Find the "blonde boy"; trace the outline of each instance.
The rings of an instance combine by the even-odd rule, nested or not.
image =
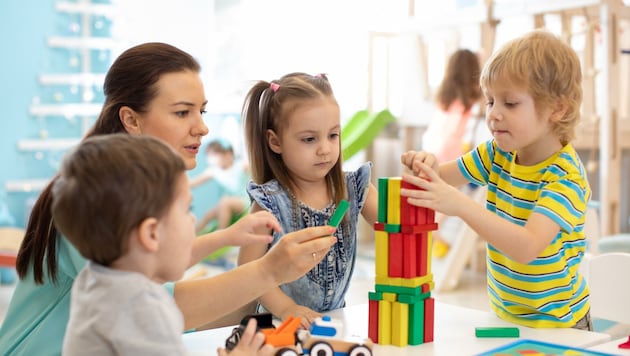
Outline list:
[[[574,50],[556,36],[544,31],[533,31],[506,44],[489,59],[480,76],[481,88],[487,104],[486,122],[494,138],[452,162],[438,165],[433,154],[425,152],[405,152],[401,160],[416,176],[405,175],[404,179],[424,189],[420,191],[403,190],[402,194],[408,197],[411,204],[432,208],[443,213],[460,217],[487,242],[487,281],[491,307],[498,316],[511,322],[532,327],[570,327],[592,330],[589,313],[589,290],[578,268],[585,251],[584,221],[587,202],[591,194],[584,167],[571,143],[579,117],[579,110],[582,97],[580,62]],[[469,182],[488,187],[486,209],[479,209],[471,199],[455,188]]]

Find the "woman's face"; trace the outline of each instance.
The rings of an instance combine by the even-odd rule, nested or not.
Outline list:
[[[202,139],[209,131],[203,120],[203,116],[207,103],[202,82],[198,73],[191,71],[178,72],[163,74],[156,84],[157,94],[153,101],[149,103],[146,113],[138,113],[138,133],[156,137],[167,143],[181,155],[185,162],[187,169],[194,169],[197,164],[197,156]]]

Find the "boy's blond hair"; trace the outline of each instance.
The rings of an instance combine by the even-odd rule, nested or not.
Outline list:
[[[566,112],[562,118],[552,123],[552,128],[564,146],[575,137],[575,128],[579,120],[582,97],[582,80],[580,62],[576,52],[566,43],[555,35],[543,30],[535,30],[523,36],[508,42],[492,55],[482,70],[480,77],[480,84],[483,91],[495,83],[506,80],[511,83],[525,87],[533,98],[537,111],[550,107],[559,100],[563,100],[567,108]]]

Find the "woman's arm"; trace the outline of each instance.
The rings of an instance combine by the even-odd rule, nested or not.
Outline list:
[[[336,241],[335,237],[331,236],[335,227],[325,226],[304,229],[287,234],[270,250],[262,257],[219,275],[203,279],[182,281],[175,283],[174,298],[184,317],[186,329],[195,328],[216,320],[234,311],[261,296],[281,284],[295,280],[317,265]],[[313,258],[314,252],[318,258]]]
[[[193,243],[193,252],[190,264],[191,266],[197,263],[210,254],[220,248],[226,246],[246,246],[252,244],[265,246],[272,241],[272,237],[269,232],[272,231],[282,231],[277,219],[271,213],[264,211],[260,211],[255,213],[244,216],[235,223],[227,228],[199,236]]]
[[[260,296],[259,301],[265,308],[274,315],[282,319],[286,319],[290,315],[301,317],[305,326],[315,317],[321,315],[307,308],[299,306],[278,287],[272,289]],[[254,261],[264,256],[267,251],[267,244],[251,244],[251,245],[240,248],[238,261],[239,265]],[[258,204],[254,203],[251,210],[253,212],[259,212],[263,210]],[[258,233],[264,233],[264,231],[258,230]],[[286,238],[285,235],[280,241]]]

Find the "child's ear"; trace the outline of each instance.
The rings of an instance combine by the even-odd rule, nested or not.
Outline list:
[[[121,123],[127,132],[131,134],[137,134],[141,133],[140,131],[140,127],[138,119],[138,116],[134,110],[127,106],[122,106],[119,110],[119,116]]]
[[[569,107],[567,100],[565,97],[561,97],[555,101],[555,105],[554,103],[552,107],[552,112],[550,118],[551,121],[558,121],[562,119],[565,115]]]
[[[267,142],[270,148],[274,153],[281,154],[282,152],[279,139],[277,135],[273,130],[269,129],[267,131]]]
[[[158,219],[151,217],[143,220],[138,229],[138,241],[140,245],[148,252],[157,252],[159,247],[158,224]]]

